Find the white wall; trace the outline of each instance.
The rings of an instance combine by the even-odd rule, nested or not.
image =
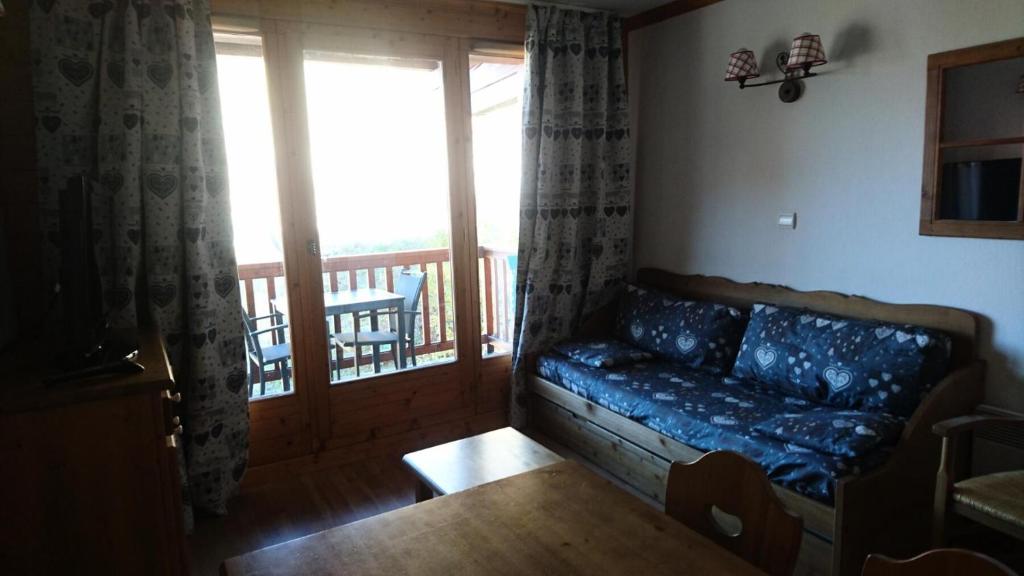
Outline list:
[[[1024,411],[1024,241],[937,238],[918,235],[923,147],[926,57],[931,53],[1024,36],[1024,0],[726,0],[636,32],[629,39],[630,74],[637,152],[636,264],[683,272],[725,276],[736,280],[780,283],[799,289],[829,289],[893,302],[942,304],[968,309],[982,316],[981,349],[989,362],[988,403]],[[804,96],[794,104],[781,103],[772,87],[742,90],[723,80],[729,53],[743,46],[755,50],[765,77],[778,77],[773,55],[804,31],[821,34],[830,63],[820,69],[824,75],[807,81]],[[797,230],[780,229],[776,223],[779,212],[797,211]]]

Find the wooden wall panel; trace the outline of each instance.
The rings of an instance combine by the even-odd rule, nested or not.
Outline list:
[[[360,451],[373,442],[379,443],[393,437],[399,437],[438,425],[472,419],[474,415],[499,414],[502,425],[506,424],[511,372],[511,357],[507,355],[483,359],[474,387],[467,387],[460,376],[462,372],[455,364],[432,367],[417,371],[374,378],[368,381],[334,386],[331,391],[331,434],[325,448],[329,450]],[[467,391],[474,389],[477,397],[467,396]]]
[[[285,461],[304,456],[309,454],[309,446],[303,440],[306,436],[280,435],[272,437],[257,437],[251,438],[249,454],[249,467],[253,468],[281,461]]]
[[[312,455],[251,468],[243,479],[242,490],[248,492],[279,479],[384,455],[397,455],[497,429],[507,425],[507,414],[503,412],[488,412],[475,415],[457,414],[451,421],[427,424],[416,429],[382,438],[376,438],[352,445],[343,450],[331,450]]]
[[[289,402],[274,403],[263,401],[257,401],[250,405],[250,466],[257,466],[278,460],[294,458],[309,453],[310,447],[310,432],[308,419]]]
[[[452,363],[384,377],[377,377],[367,381],[333,386],[331,390],[331,407],[330,438],[325,445],[327,449],[358,449],[358,445],[370,441],[403,434],[431,424],[467,418],[473,413],[472,401],[466,394],[469,388],[460,376],[464,368]]]
[[[478,413],[497,411],[507,414],[508,408],[512,370],[511,355],[504,355],[483,359],[477,383],[477,396],[476,400]]]
[[[32,97],[28,2],[6,2],[7,13],[0,21],[0,83],[3,95],[0,99],[0,226],[3,230],[5,247],[7,251],[10,277],[18,279],[12,286],[20,326],[27,327],[37,325],[46,304],[46,290],[39,265],[40,241],[38,191],[34,132],[35,122]]]

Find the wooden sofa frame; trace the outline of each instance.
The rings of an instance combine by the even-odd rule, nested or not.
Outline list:
[[[638,270],[637,283],[683,297],[724,303],[746,309],[760,302],[858,318],[910,324],[941,330],[953,338],[951,372],[930,392],[910,419],[888,463],[868,473],[838,479],[832,507],[775,484],[775,489],[789,508],[803,517],[805,532],[796,574],[858,575],[868,553],[878,553],[907,558],[923,551],[929,547],[935,479],[939,465],[940,441],[931,431],[933,425],[943,420],[972,412],[982,399],[985,364],[976,358],[976,318],[969,312],[942,306],[890,304],[832,292],[801,292],[781,286],[756,283],[744,284],[718,277],[682,275],[650,268]],[[703,453],[589,401],[539,376],[531,369],[529,380],[531,395],[530,425],[579,452],[640,491],[663,503],[667,471],[672,461],[693,462]],[[615,308],[611,305],[590,317],[578,333],[583,337],[610,335]]]

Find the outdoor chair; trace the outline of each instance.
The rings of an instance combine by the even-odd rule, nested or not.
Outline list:
[[[266,365],[274,365],[281,376],[284,392],[290,391],[290,369],[287,365],[291,355],[290,344],[285,341],[285,330],[289,324],[283,323],[283,316],[278,312],[263,316],[250,317],[243,306],[242,313],[249,365],[247,370],[248,375],[249,394],[252,398],[257,372],[260,386],[260,397],[266,394]],[[264,347],[260,340],[260,336],[267,333],[276,333],[278,343]],[[272,319],[272,325],[262,329],[258,329],[258,320]]]

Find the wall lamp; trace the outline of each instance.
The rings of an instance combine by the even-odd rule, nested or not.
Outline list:
[[[788,103],[796,101],[802,95],[802,87],[798,81],[818,75],[811,72],[811,68],[827,63],[820,36],[806,33],[794,38],[790,50],[779,52],[776,57],[776,65],[784,75],[783,79],[750,84],[746,81],[760,77],[758,65],[753,51],[743,48],[731,54],[725,80],[738,82],[740,89],[779,84],[778,94],[781,101]]]

